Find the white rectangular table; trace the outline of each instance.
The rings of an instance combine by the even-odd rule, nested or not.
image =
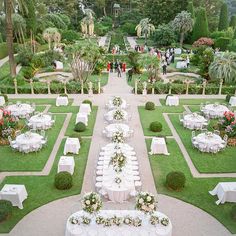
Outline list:
[[[74,157],[72,156],[61,156],[58,164],[58,169],[57,173],[65,171],[69,172],[72,176],[74,172],[75,163],[74,160]]]
[[[64,96],[59,96],[58,98],[57,96],[56,102],[56,106],[67,106],[69,102],[68,99],[68,97]]]
[[[17,206],[18,208],[23,209],[23,201],[28,198],[27,197],[28,195],[25,186],[23,185],[5,184],[1,191],[0,192],[0,199],[5,200],[7,200],[11,202],[13,206]]]
[[[78,154],[79,152],[80,147],[80,143],[78,138],[67,138],[66,141],[64,148],[64,155],[66,155],[68,153]]]
[[[216,204],[219,205],[220,203],[223,204],[226,202],[236,202],[236,182],[219,182],[215,188],[211,191],[209,191],[210,194],[214,196],[215,195],[217,195],[219,200],[216,201]]]
[[[85,113],[89,115],[90,115],[91,111],[91,108],[89,104],[82,103],[80,106],[79,111],[79,113]]]
[[[166,100],[166,105],[169,106],[178,106],[179,104],[179,97],[175,96],[168,96]]]
[[[84,123],[87,127],[88,123],[88,114],[86,113],[77,113],[76,120],[76,124],[79,122],[81,122]]]
[[[5,98],[2,96],[0,96],[0,106],[3,106],[5,103]]]
[[[236,106],[236,96],[232,96],[230,99],[229,104],[232,106]]]
[[[156,137],[152,139],[151,148],[150,154],[152,155],[155,154],[160,154],[169,155],[166,144],[165,139],[161,137],[161,138]]]

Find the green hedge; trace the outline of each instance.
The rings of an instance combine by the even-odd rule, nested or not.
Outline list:
[[[0,43],[0,59],[1,59],[5,58],[8,54],[7,46],[6,43]]]

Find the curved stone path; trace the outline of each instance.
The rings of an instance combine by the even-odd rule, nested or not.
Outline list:
[[[105,110],[105,104],[112,95],[121,95],[131,105],[128,111],[132,116],[130,124],[131,128],[135,130],[134,137],[130,140],[129,144],[135,148],[140,166],[140,173],[143,184],[143,189],[151,192],[156,193],[155,186],[147,153],[144,134],[142,129],[137,107],[144,104],[147,99],[151,100],[160,105],[158,98],[166,96],[154,96],[150,95],[146,96],[136,96],[130,93],[131,89],[125,82],[125,74],[122,78],[118,78],[114,72],[109,75],[109,81],[107,85],[104,89],[104,94],[89,97],[86,95],[71,95],[74,99],[73,105],[78,104],[86,98],[91,99],[95,105],[99,106],[91,145],[81,193],[82,195],[86,191],[91,191],[94,187],[94,168],[100,147],[108,142],[102,135],[102,130],[105,125],[103,117]],[[169,216],[173,224],[173,236],[197,236],[201,235],[206,236],[225,236],[232,235],[225,227],[209,214],[194,206],[174,198],[163,195],[158,195],[158,202],[159,210],[163,212]],[[3,235],[16,236],[64,236],[66,220],[70,214],[81,209],[79,204],[81,196],[77,195],[55,201],[45,205],[37,209],[30,213],[21,220],[9,234]],[[104,204],[104,209],[133,209],[134,204],[134,200],[121,204],[117,204],[106,202]],[[45,98],[45,95],[38,95],[39,98]],[[49,98],[55,98],[57,95],[50,95]],[[172,129],[174,139],[176,136]],[[18,95],[21,97],[25,95]]]

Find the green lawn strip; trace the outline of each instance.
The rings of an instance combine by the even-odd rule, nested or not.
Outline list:
[[[36,111],[43,112],[46,108],[46,106],[44,105],[37,105],[36,107]]]
[[[71,119],[65,135],[71,137],[80,135],[83,136],[91,136],[93,135],[93,131],[96,119],[98,108],[97,106],[93,106],[92,111],[88,118],[88,126],[87,126],[85,131],[79,133],[74,131],[75,124],[76,120],[76,116],[79,111],[79,107],[77,108],[77,112],[74,112]]]
[[[77,113],[79,110],[79,106],[70,106],[72,105],[64,106],[58,106],[60,107],[55,106],[55,103],[54,105],[50,107],[49,112],[56,113]]]
[[[221,103],[225,103],[225,100],[223,99],[206,99],[208,98],[204,99],[182,99],[182,98],[179,100],[179,104],[182,105],[200,105],[202,102],[203,104],[207,102],[212,103],[218,102]],[[164,107],[166,102],[165,99],[160,99],[160,102]]]
[[[8,61],[4,63],[0,68],[0,83],[1,81],[1,80],[10,74],[10,70],[9,63]]]
[[[45,165],[52,151],[54,145],[58,136],[65,119],[65,115],[56,115],[56,121],[55,126],[46,132],[46,134],[48,137],[48,142],[46,147],[45,147],[37,153],[33,153],[25,154],[17,152],[12,151],[12,149],[8,146],[0,146],[0,171],[41,171]]]
[[[60,156],[62,156],[65,142],[64,139],[62,143],[58,152],[51,171],[48,176],[16,176],[6,177],[2,184],[1,182],[0,188],[2,188],[4,184],[24,184],[28,193],[28,198],[23,202],[24,209],[21,210],[16,207],[14,207],[13,213],[12,217],[8,220],[0,224],[0,233],[7,233],[26,215],[35,209],[54,200],[78,194],[80,193],[82,186],[84,175],[86,165],[91,141],[90,139],[83,139],[79,155],[72,155],[75,159],[75,168],[73,176],[73,187],[68,190],[57,190],[54,186],[54,177],[57,171],[57,167]]]
[[[9,99],[10,102],[16,103],[18,101],[24,102],[28,102],[35,103],[37,105],[52,105],[56,106],[56,98],[54,99],[50,99],[38,98],[30,99],[32,98],[27,99],[23,98],[25,99],[18,98],[20,99]],[[69,103],[68,106],[72,106],[71,105],[73,101],[73,99],[69,99]],[[57,107],[60,108],[62,107]]]
[[[156,107],[156,109],[152,111],[145,110],[145,107],[141,106],[137,108],[138,109],[144,134],[146,136],[168,136],[172,135],[167,123],[166,123],[162,113],[177,112],[182,113],[184,110],[182,106],[176,107]],[[150,123],[154,121],[158,121],[162,124],[163,128],[162,127],[162,132],[156,133],[149,130]]]
[[[211,196],[208,192],[216,186],[218,182],[227,182],[236,181],[236,178],[193,178],[186,163],[178,146],[175,140],[171,139],[167,139],[167,145],[170,156],[167,157],[162,155],[154,155],[150,157],[150,162],[155,183],[158,193],[164,194],[169,196],[174,197],[194,205],[202,209],[207,212],[213,216],[218,220],[233,233],[236,233],[236,225],[230,217],[230,213],[233,203],[226,203],[222,205],[216,205],[215,201],[219,199],[215,196]],[[181,191],[177,192],[170,190],[165,187],[165,183],[166,175],[172,171],[181,171],[185,174],[186,178],[186,184],[185,188]],[[151,139],[146,139],[147,147],[150,151]]]
[[[91,75],[89,78],[90,81],[94,83],[98,84],[98,80],[100,77],[101,81],[101,86],[105,86],[107,84],[108,80],[108,73],[103,73],[100,75]]]
[[[235,154],[236,148],[234,147],[228,147],[224,150],[216,154],[206,153],[202,153],[200,152],[196,149],[192,147],[191,138],[191,130],[187,129],[185,129],[179,121],[179,119],[178,115],[171,114],[169,116],[172,123],[180,137],[190,157],[198,171],[202,173],[226,173],[235,172],[236,170]],[[210,127],[212,127],[215,121],[211,121],[211,123]],[[198,132],[195,133],[198,134]]]

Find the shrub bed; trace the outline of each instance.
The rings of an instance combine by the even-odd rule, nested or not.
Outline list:
[[[86,129],[86,127],[84,123],[80,122],[78,122],[75,126],[74,131],[79,132],[84,132]]]
[[[72,180],[72,176],[69,172],[63,171],[65,172],[60,172],[55,175],[54,184],[57,189],[62,190],[70,189],[72,186],[73,185]]]
[[[146,101],[145,108],[147,110],[155,110],[155,104],[152,102],[148,101],[147,103]]]
[[[162,124],[160,122],[156,121],[155,121],[151,123],[149,127],[152,132],[161,132],[162,130]]]

